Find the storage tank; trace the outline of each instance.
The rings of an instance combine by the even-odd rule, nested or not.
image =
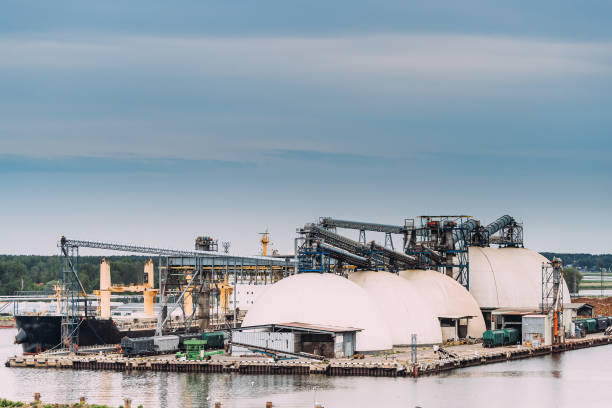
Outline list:
[[[381,310],[381,317],[390,329],[392,342],[394,346],[408,345],[412,343],[411,334],[417,334],[417,344],[437,344],[442,342],[440,322],[434,313],[428,294],[395,274],[382,271],[358,271],[351,273],[349,279],[363,288]]]
[[[399,272],[399,276],[411,285],[417,292],[422,294],[427,300],[430,310],[437,318],[442,317],[452,317],[473,316],[467,323],[467,335],[474,338],[480,338],[486,329],[484,320],[479,305],[471,294],[461,285],[455,280],[442,273],[431,270],[406,270]],[[446,336],[443,340],[448,340]]]
[[[470,292],[481,308],[538,308],[542,301],[542,264],[548,261],[544,256],[530,249],[509,247],[503,248],[469,247],[469,276]],[[570,295],[566,285],[564,285],[563,295],[566,302],[569,302]]]
[[[247,326],[296,322],[325,326],[355,327],[363,330],[356,333],[356,351],[364,352],[385,350],[392,349],[392,341],[389,329],[381,317],[381,312],[378,307],[361,287],[347,279],[333,274],[307,273],[301,273],[283,279],[273,285],[258,297],[254,304],[249,309],[242,324],[243,327]]]

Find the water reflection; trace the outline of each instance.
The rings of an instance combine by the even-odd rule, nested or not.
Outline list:
[[[137,372],[133,373],[30,369],[10,369],[0,365],[0,397],[24,400],[31,400],[33,392],[41,392],[45,401],[62,402],[76,402],[80,396],[86,396],[89,402],[119,406],[125,396],[132,398],[135,407],[140,404],[146,407],[213,407],[215,401],[221,402],[223,407],[264,407],[266,401],[272,401],[275,407],[313,407],[316,400],[326,407],[455,407],[459,406],[480,407],[500,407],[535,406],[546,407],[609,406],[607,396],[601,390],[607,390],[612,382],[612,366],[606,362],[612,361],[612,345],[555,355],[469,368],[433,377],[424,377],[417,379],[397,378],[343,377],[220,374],[195,374]],[[19,350],[11,343],[13,334],[11,330],[0,331],[0,362]]]

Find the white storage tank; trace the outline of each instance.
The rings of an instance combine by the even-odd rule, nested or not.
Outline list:
[[[473,318],[460,320],[460,323],[467,323],[467,336],[475,338],[480,338],[486,329],[484,320],[479,305],[471,294],[461,285],[455,280],[442,273],[431,270],[406,270],[399,272],[399,276],[412,286],[414,290],[426,298],[431,313],[438,318],[454,318],[466,316],[473,316]],[[453,327],[447,330],[448,334],[443,336],[443,340],[448,340],[454,337],[455,331]]]
[[[307,273],[302,273],[285,278],[271,286],[257,298],[256,302],[250,307],[242,324],[244,326],[264,325],[273,323],[277,324],[295,322],[326,326],[352,327],[362,329],[356,336],[356,351],[363,352],[387,350],[392,348],[392,341],[389,329],[381,316],[381,312],[378,307],[361,287],[345,278],[333,274]]]
[[[496,308],[537,308],[541,304],[542,270],[542,264],[548,262],[544,256],[530,249],[509,247],[505,248],[469,247],[469,278],[470,292],[474,297],[481,308],[491,309]],[[566,285],[564,285],[564,299],[569,301],[570,295]]]
[[[350,274],[349,279],[362,287],[379,307],[382,313],[381,318],[390,329],[392,341],[394,346],[408,345],[412,343],[412,333],[417,334],[417,344],[437,344],[442,342],[440,322],[434,312],[429,298],[430,294],[421,290],[396,274],[382,271],[357,271]]]

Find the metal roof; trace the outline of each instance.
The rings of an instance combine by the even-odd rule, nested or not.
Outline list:
[[[477,316],[469,315],[446,315],[444,316],[438,316],[438,319],[469,319],[474,318]]]
[[[264,328],[269,328],[273,331],[277,329],[286,330],[293,330],[311,332],[331,334],[362,331],[364,329],[351,327],[329,326],[316,325],[298,322],[288,322],[290,323],[272,324],[267,324],[251,326],[244,326],[233,330],[241,331],[246,330]]]
[[[493,316],[494,315],[528,315],[536,313],[538,313],[540,310],[536,308],[501,308],[495,310],[491,312]]]
[[[579,309],[585,307],[593,309],[594,306],[590,304],[586,303],[569,303],[563,305],[563,308],[570,309]]]

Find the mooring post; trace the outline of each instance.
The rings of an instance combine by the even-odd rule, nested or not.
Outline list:
[[[267,403],[266,401],[266,408],[272,408],[273,405],[272,402],[268,401]]]
[[[80,398],[80,403],[81,405],[85,405],[86,403],[86,397],[82,396]]]
[[[124,408],[131,408],[131,404],[132,400],[129,398],[125,398],[124,401]]]
[[[34,401],[36,402],[40,402],[41,395],[39,394],[41,393],[35,393],[34,396]]]
[[[215,408],[221,408],[221,403],[219,402],[215,402],[214,407]]]

